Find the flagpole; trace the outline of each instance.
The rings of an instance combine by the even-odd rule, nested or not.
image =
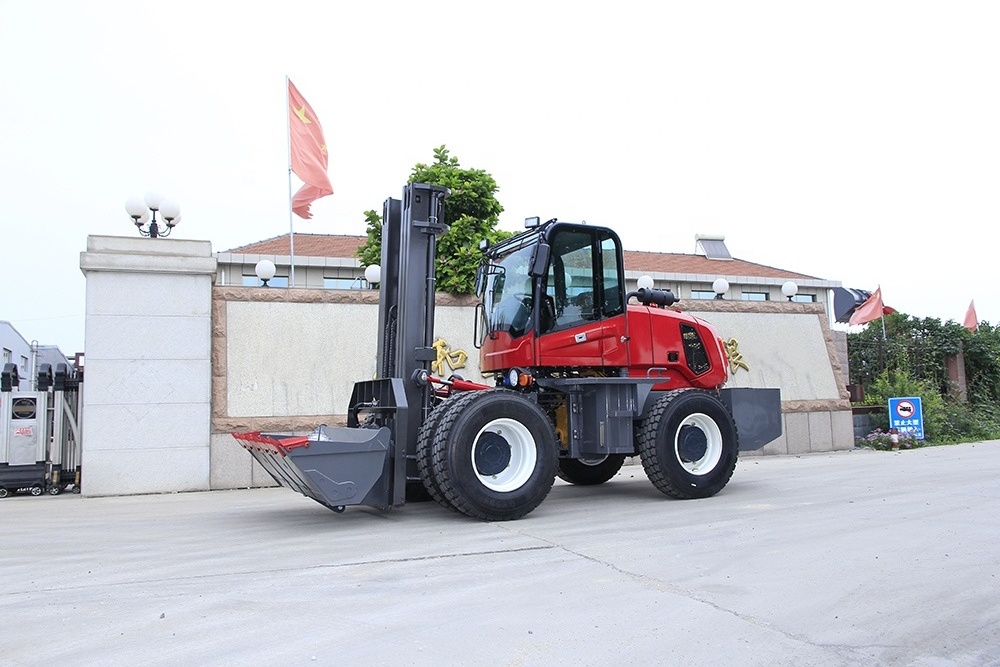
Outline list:
[[[288,201],[289,223],[290,232],[289,239],[290,258],[289,277],[288,287],[295,287],[294,274],[294,229],[292,203],[293,196],[292,189],[291,141],[290,115],[289,114],[290,105],[289,92],[289,78],[286,74],[285,79],[285,84],[286,102],[285,106],[286,126],[286,136],[287,148],[286,153],[288,160]]]
[[[880,297],[880,310],[881,322],[883,337],[883,341],[887,340],[886,330],[885,323],[885,311],[884,302],[881,298],[881,293],[880,291],[881,287],[879,283],[878,289]]]

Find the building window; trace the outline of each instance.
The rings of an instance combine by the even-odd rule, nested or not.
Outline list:
[[[716,293],[711,290],[692,290],[691,298],[695,300],[711,300],[716,298]]]
[[[794,302],[805,303],[816,303],[816,295],[812,294],[796,294],[790,299]]]
[[[24,356],[21,356],[20,372],[23,376],[27,376],[28,358]]]
[[[4,365],[11,362],[12,358],[12,351],[3,347],[3,363]]]
[[[742,291],[742,300],[749,301],[765,301],[769,300],[769,295],[765,292],[752,292]]]
[[[249,287],[257,287],[262,285],[262,281],[255,275],[242,275],[242,285]],[[288,276],[276,276],[268,280],[268,286],[273,287],[288,287]]]
[[[323,277],[323,287],[327,289],[338,289],[342,290],[355,289],[363,289],[368,286],[366,281],[362,277],[354,278]]]

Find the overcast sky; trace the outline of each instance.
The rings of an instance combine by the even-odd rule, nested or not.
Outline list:
[[[398,195],[414,163],[432,161],[432,148],[444,143],[464,166],[485,169],[498,180],[504,229],[519,229],[525,216],[558,217],[614,227],[628,249],[693,253],[696,233],[721,233],[735,257],[872,290],[881,285],[886,304],[914,316],[961,320],[973,298],[980,320],[1000,320],[1000,291],[995,285],[1000,166],[1000,3],[994,2],[523,2],[276,2],[0,0],[0,222],[4,278],[0,311],[27,339],[60,346],[66,354],[84,350],[85,279],[78,266],[88,235],[137,235],[123,207],[126,198],[154,189],[179,201],[183,218],[174,237],[209,240],[216,252],[289,232],[285,76],[289,76],[320,117],[328,145],[334,194],[313,204],[314,220],[294,219],[295,232],[363,234],[363,211]]]

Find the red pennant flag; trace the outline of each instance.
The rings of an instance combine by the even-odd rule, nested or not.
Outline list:
[[[971,331],[975,332],[978,327],[978,320],[974,305],[974,300],[971,301],[964,319],[964,326]]]
[[[333,189],[327,174],[328,160],[327,147],[317,115],[289,79],[288,85],[291,170],[305,183],[292,198],[292,211],[304,219],[311,219],[310,204],[321,197],[333,194]]]
[[[867,323],[883,316],[885,309],[883,304],[879,287],[866,301],[856,308],[849,321],[849,325],[857,325]]]

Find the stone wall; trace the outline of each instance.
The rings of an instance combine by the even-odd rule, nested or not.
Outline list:
[[[231,432],[250,431],[307,433],[320,424],[344,424],[354,382],[376,376],[378,292],[361,290],[289,289],[217,287],[213,288],[212,367],[212,488],[233,488],[271,484],[271,479],[233,439]],[[444,340],[452,351],[464,351],[468,356],[465,366],[455,372],[445,367],[445,375],[457,372],[470,379],[480,379],[477,351],[472,344],[473,300],[438,294],[435,336]]]
[[[353,382],[374,376],[377,344],[378,295],[375,291],[217,287],[213,288],[212,391],[212,488],[229,488],[270,484],[270,478],[230,435],[235,431],[308,432],[320,424],[344,424]],[[724,339],[736,339],[743,364],[733,374],[730,387],[781,387],[784,434],[759,454],[792,454],[853,448],[851,412],[834,340],[822,305],[779,302],[696,301],[688,303],[690,313],[712,322]],[[435,336],[444,339],[452,349],[468,353],[467,366],[459,371],[466,378],[479,381],[478,354],[473,344],[474,299],[438,295]]]

